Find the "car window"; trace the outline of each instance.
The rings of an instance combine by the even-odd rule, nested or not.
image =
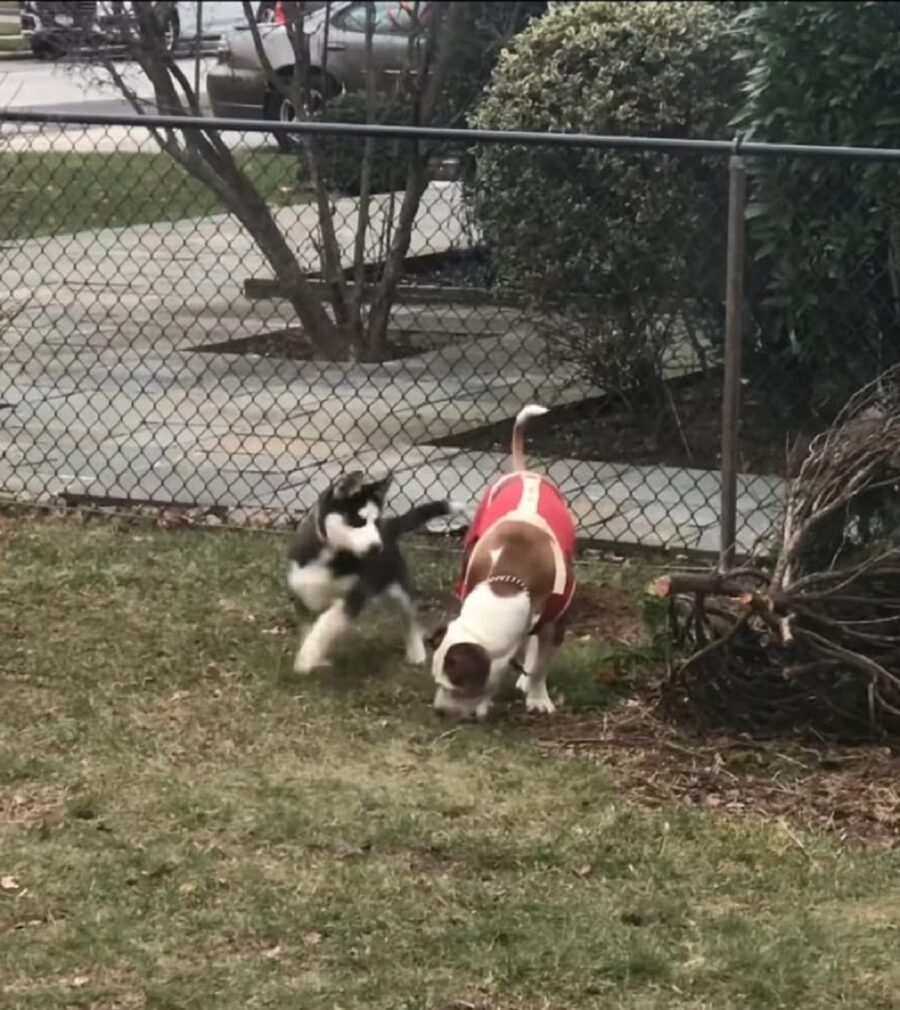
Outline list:
[[[375,16],[374,34],[409,34],[417,24],[421,24],[424,19],[427,4],[408,0],[389,0],[389,2],[377,2],[373,3]],[[361,2],[352,5],[333,20],[337,27],[347,31],[366,33],[367,3]]]

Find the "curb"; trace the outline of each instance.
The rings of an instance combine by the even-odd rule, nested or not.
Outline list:
[[[22,49],[20,50],[12,50],[6,51],[0,50],[0,63],[5,62],[10,62],[29,59],[34,59],[32,52],[28,49]]]

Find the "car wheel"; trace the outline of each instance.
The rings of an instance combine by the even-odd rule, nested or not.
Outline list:
[[[270,95],[265,109],[266,119],[286,123],[294,122],[297,117],[293,103],[288,98],[277,91],[273,91]],[[327,94],[331,94],[334,89],[328,86],[325,81],[314,78],[310,85],[311,110],[314,116],[320,110]],[[296,153],[301,147],[300,136],[296,134],[278,133],[275,138],[279,148],[286,153]]]
[[[40,60],[52,60],[58,58],[58,53],[54,50],[56,49],[47,42],[42,40],[33,39],[31,43],[31,51],[35,59]]]
[[[295,122],[296,116],[296,111],[292,102],[287,97],[275,92],[270,99],[271,112],[266,118],[283,123]],[[280,133],[275,134],[276,143],[281,150],[286,153],[292,153],[298,151],[300,147],[299,136]]]

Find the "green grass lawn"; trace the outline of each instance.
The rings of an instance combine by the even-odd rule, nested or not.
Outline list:
[[[522,722],[448,728],[432,718],[427,674],[403,666],[401,632],[392,619],[371,615],[332,670],[301,680],[290,673],[295,638],[282,587],[284,541],[270,535],[178,532],[0,519],[0,1004],[19,1010],[74,1008],[375,1010],[563,1010],[896,1007],[900,984],[897,852],[844,852],[826,836],[794,833],[774,823],[665,806],[642,810],[599,763],[543,756]],[[413,556],[424,596],[447,592],[455,565],[425,551]],[[591,676],[591,643],[574,644],[562,655],[556,683]]]
[[[0,240],[20,239],[45,234],[57,234],[201,216],[224,212],[212,190],[186,174],[168,155],[161,153],[132,153],[112,154],[65,152],[0,154]],[[283,206],[304,200],[305,192],[296,182],[296,161],[274,152],[242,152],[238,159],[268,202]]]

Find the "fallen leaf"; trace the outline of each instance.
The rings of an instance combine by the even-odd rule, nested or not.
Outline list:
[[[10,875],[5,875],[0,878],[0,889],[7,891],[15,890],[19,890],[19,885],[16,879]]]
[[[575,875],[580,878],[583,879],[587,877],[591,874],[593,870],[593,866],[589,864],[584,865],[574,870]]]
[[[322,934],[316,931],[311,931],[304,934],[303,938],[305,943],[310,946],[315,946],[321,943],[322,939],[323,939]]]
[[[178,892],[185,895],[190,894],[196,891],[197,885],[191,882],[184,882],[178,887]]]
[[[72,979],[71,985],[74,987],[79,988],[85,987],[90,982],[89,977],[85,976],[77,976]]]
[[[280,945],[276,945],[273,947],[269,948],[262,951],[263,956],[270,958],[274,958],[278,957],[281,953],[281,949]]]

